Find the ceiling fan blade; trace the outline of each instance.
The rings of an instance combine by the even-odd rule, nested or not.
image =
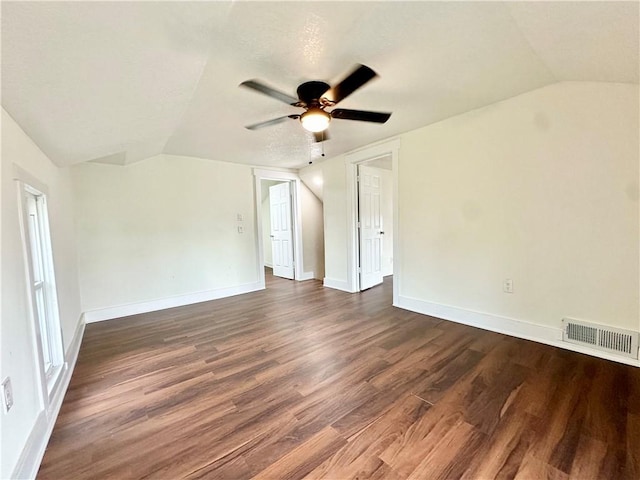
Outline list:
[[[297,118],[300,116],[294,115],[289,115],[281,117],[257,123],[250,125],[244,127],[250,130],[255,130],[280,123],[290,118]]]
[[[319,143],[328,140],[330,137],[327,129],[323,131],[319,132],[314,132],[313,134],[315,142]]]
[[[332,118],[363,121],[367,122],[384,123],[391,117],[391,113],[367,111],[344,109],[335,109],[330,113]]]
[[[249,80],[241,83],[240,85],[254,90],[276,99],[282,102],[286,103],[290,105],[294,105],[300,101],[296,98],[285,93],[279,91],[260,82],[256,80]]]
[[[345,79],[327,91],[326,97],[335,104],[336,104],[351,94],[356,90],[377,76],[376,72],[364,65],[359,64]]]

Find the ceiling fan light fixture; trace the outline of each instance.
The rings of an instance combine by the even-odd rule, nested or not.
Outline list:
[[[319,108],[311,108],[300,116],[300,121],[303,127],[307,130],[311,132],[320,132],[325,130],[329,125],[331,117],[328,113]]]

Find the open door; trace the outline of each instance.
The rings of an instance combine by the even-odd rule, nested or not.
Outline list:
[[[271,222],[271,238],[273,271],[273,275],[294,280],[293,247],[292,216],[291,202],[290,183],[286,182],[269,187],[269,195]]]
[[[382,261],[382,241],[384,233],[382,222],[381,203],[381,177],[377,170],[363,165],[358,165],[358,172],[359,179],[358,186],[360,266],[360,290],[368,289],[383,282]]]

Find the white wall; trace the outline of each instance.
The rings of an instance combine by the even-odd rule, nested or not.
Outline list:
[[[233,289],[255,289],[258,278],[252,168],[247,166],[179,156],[160,155],[125,167],[96,164],[84,164],[73,167],[72,172],[77,200],[77,222],[79,245],[79,266],[83,310],[91,311],[147,302],[145,306],[168,305],[163,300],[179,297],[189,300],[191,295]],[[244,226],[244,234],[238,234],[238,225]],[[238,223],[237,214],[241,214],[244,220]]]
[[[15,405],[8,414],[0,414],[0,427],[2,439],[0,478],[9,478],[16,467],[19,458],[43,410],[40,400],[39,380],[30,312],[27,298],[25,266],[18,213],[17,188],[14,179],[14,163],[46,188],[54,264],[63,337],[66,355],[77,330],[81,316],[76,257],[76,243],[73,223],[74,209],[69,171],[55,166],[40,150],[4,110],[2,110],[2,136],[1,185],[2,217],[1,250],[2,270],[1,337],[0,342],[1,352],[0,379],[11,377],[14,393]]]
[[[496,319],[514,320],[559,330],[562,317],[571,317],[639,331],[639,219],[638,196],[639,159],[638,85],[566,82],[539,89],[402,135],[398,171],[399,237],[395,239],[402,263],[395,265],[395,274],[401,276],[399,296],[415,305],[443,306],[459,313],[480,312]],[[326,278],[347,280],[347,250],[346,194],[344,156],[323,162],[325,226]],[[514,294],[505,294],[501,286],[506,277],[514,280]]]
[[[595,83],[560,83],[403,135],[399,177],[400,239],[402,252],[403,296],[555,327],[564,316],[638,330],[639,250],[638,169],[638,86]],[[505,294],[501,288],[504,278],[513,278],[514,294]]]
[[[347,255],[348,237],[348,225],[346,171],[343,155],[321,162],[323,182],[324,245],[325,253],[325,284],[349,290],[347,271],[348,261]]]
[[[324,240],[323,207],[322,203],[318,198],[303,182],[300,187],[302,218],[303,260],[304,272],[313,272],[315,278],[320,280],[324,278]]]
[[[298,173],[299,177],[302,181],[314,194],[322,203],[323,201],[323,163],[315,163],[299,170]]]

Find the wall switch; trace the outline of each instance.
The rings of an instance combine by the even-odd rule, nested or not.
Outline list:
[[[239,226],[238,225],[237,230],[239,234],[243,234],[244,232],[244,228],[243,226]]]
[[[506,293],[513,293],[513,280],[509,278],[508,278],[504,280],[503,285],[503,291]]]
[[[3,409],[4,413],[8,413],[14,403],[12,387],[11,381],[10,377],[7,377],[0,386],[1,390],[1,394]]]

